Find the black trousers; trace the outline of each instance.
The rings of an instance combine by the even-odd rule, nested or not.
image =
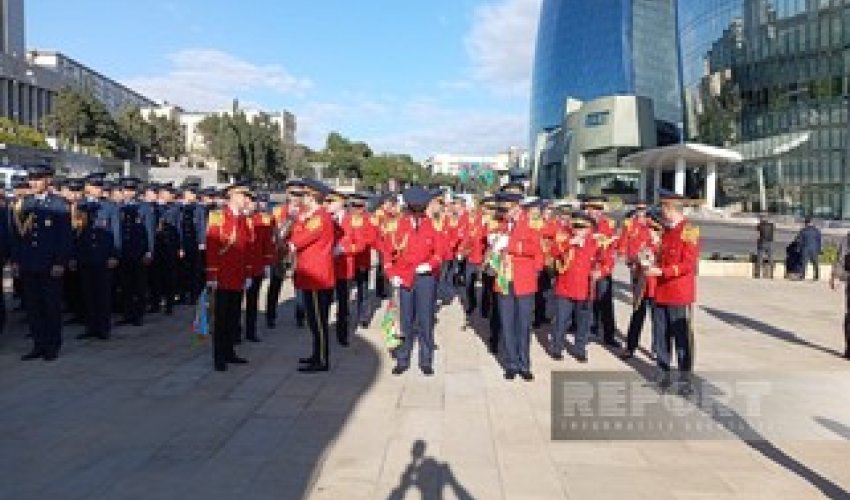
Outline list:
[[[158,254],[154,261],[155,285],[153,292],[153,309],[158,310],[165,303],[166,311],[170,312],[173,308],[175,297],[177,290],[179,256],[177,252],[176,248],[167,248]]]
[[[349,326],[350,322],[350,300],[351,280],[337,280],[335,288],[335,299],[337,304],[336,323],[336,331],[337,339],[341,342],[347,342],[350,330]]]
[[[482,319],[494,314],[491,310],[496,301],[494,295],[495,276],[494,276],[486,272],[482,274],[481,314]]]
[[[76,321],[82,321],[85,315],[80,284],[80,273],[78,269],[76,270],[67,270],[63,278],[63,290],[65,297],[65,302],[69,310],[72,315],[72,319]]]
[[[334,289],[329,289],[325,290],[303,290],[302,292],[304,301],[303,305],[307,320],[313,339],[313,351],[311,357],[316,363],[327,366],[329,363],[329,349],[328,342],[329,316],[330,306],[333,299]]]
[[[269,284],[267,288],[266,299],[266,319],[268,324],[270,325],[276,322],[277,316],[277,309],[279,302],[280,295],[283,283],[283,278],[273,273],[269,280]]]
[[[477,308],[478,304],[476,293],[476,285],[480,269],[479,265],[471,263],[467,261],[465,265],[466,308],[470,315]]]
[[[846,300],[846,309],[844,321],[844,327],[845,343],[846,347],[845,354],[850,357],[850,284],[849,282],[845,288]]]
[[[61,348],[62,340],[62,305],[61,301],[62,293],[62,278],[54,278],[47,272],[37,272],[23,271],[20,275],[21,288],[23,300],[34,345],[34,350],[44,354],[57,354]]]
[[[118,270],[118,280],[120,291],[121,307],[125,320],[131,323],[141,323],[143,320],[146,302],[147,285],[146,272],[148,269],[140,259],[130,258],[122,258]]]
[[[693,365],[694,344],[690,320],[690,311],[688,306],[656,305],[654,312],[655,320],[658,328],[657,359],[659,368],[664,371],[670,371],[671,347],[675,343],[675,351],[679,370],[683,372],[691,372]]]
[[[185,252],[184,258],[179,261],[179,292],[182,299],[187,302],[195,304],[200,293],[199,280],[199,273],[200,253],[196,250]]]
[[[634,353],[639,345],[647,314],[650,316],[652,327],[652,348],[653,352],[657,352],[660,325],[657,325],[656,317],[654,311],[655,306],[653,298],[644,298],[639,305],[633,312],[631,317],[627,335],[627,352]]]
[[[221,365],[236,357],[234,349],[235,338],[238,332],[243,292],[218,289],[214,293],[213,312],[213,326],[212,330],[213,340],[213,357],[216,365]]]
[[[245,334],[247,339],[257,340],[257,329],[258,307],[259,294],[261,289],[264,278],[261,274],[252,278],[251,286],[247,290],[245,296]]]
[[[547,308],[546,292],[551,288],[551,278],[548,270],[544,269],[538,273],[538,290],[535,294],[534,307],[534,323],[538,325],[548,320],[546,308]]]
[[[85,322],[87,334],[103,338],[108,338],[111,330],[112,301],[113,297],[113,271],[107,267],[105,263],[96,263],[94,264],[80,264],[81,289],[83,302],[85,309]]]
[[[355,276],[356,298],[355,315],[356,313],[356,322],[363,324],[367,324],[370,319],[370,313],[368,305],[369,279],[369,269],[363,269],[361,270],[357,270]]]
[[[596,334],[601,336],[605,342],[611,342],[615,341],[616,328],[613,298],[613,281],[611,276],[601,278],[596,281],[596,295],[593,309],[594,315],[594,325],[596,329]]]
[[[379,299],[385,299],[389,297],[388,289],[389,290],[387,277],[384,274],[382,262],[380,262],[376,268],[376,294]]]

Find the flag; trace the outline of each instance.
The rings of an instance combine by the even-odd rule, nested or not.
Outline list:
[[[387,302],[384,314],[381,323],[381,329],[384,335],[385,343],[388,349],[393,350],[401,345],[402,336],[400,328],[399,293],[397,289],[395,289],[391,298]]]
[[[211,324],[210,317],[212,304],[211,291],[209,288],[205,288],[199,297],[192,325],[192,330],[195,340],[200,341],[204,341],[211,333]]]

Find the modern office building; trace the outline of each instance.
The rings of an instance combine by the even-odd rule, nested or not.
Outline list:
[[[617,96],[648,98],[655,118],[655,138],[652,143],[666,144],[678,140],[682,111],[678,55],[676,0],[543,0],[541,10],[532,82],[530,136],[535,185],[540,193],[557,196],[572,195],[586,191],[575,171],[580,165],[564,163],[560,170],[551,163],[548,169],[556,175],[537,175],[543,161],[557,162],[559,154],[569,157],[570,138],[575,133],[567,119],[567,102],[592,102],[602,98]],[[582,152],[593,163],[595,157],[608,163],[604,167],[613,173],[620,166],[616,150],[606,149]],[[612,175],[607,178],[595,178],[594,189],[610,189],[620,176]],[[538,144],[549,144],[560,151],[553,156],[551,148],[545,152],[537,148]]]
[[[745,159],[738,167],[719,171],[717,199],[720,205],[736,204],[747,210],[768,209],[773,212],[850,219],[850,180],[848,176],[848,97],[850,90],[850,2],[817,0],[680,0],[679,13],[687,135],[689,140],[741,150]]]
[[[60,53],[52,51],[26,51],[24,0],[0,0],[0,117],[4,117],[32,127],[43,128],[43,118],[51,112],[56,93],[67,86],[90,92],[112,112],[117,112],[125,107],[154,105],[152,101],[115,81]]]

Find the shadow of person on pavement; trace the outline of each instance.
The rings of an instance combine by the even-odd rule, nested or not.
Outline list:
[[[845,440],[850,440],[850,427],[842,423],[829,418],[823,417],[815,417],[814,420],[819,424],[829,430],[838,435]]]
[[[782,329],[752,318],[735,313],[706,306],[700,306],[701,309],[712,316],[729,325],[741,329],[748,329],[777,339],[839,357],[843,357],[844,353],[837,350],[822,346],[811,342],[799,336],[794,332]]]
[[[458,482],[449,465],[438,461],[431,457],[425,456],[426,444],[423,440],[415,441],[411,450],[411,461],[406,468],[400,479],[400,484],[392,490],[387,500],[402,500],[406,498],[410,489],[418,489],[421,500],[440,500],[444,498],[443,491],[447,486],[452,490],[452,498],[460,500],[472,500],[473,496]]]
[[[714,406],[694,405],[698,410],[703,412],[727,429],[749,447],[777,465],[796,475],[816,488],[827,498],[834,499],[845,499],[850,497],[850,492],[846,491],[842,487],[796,459],[770,441],[733,408],[716,400]],[[625,363],[631,367],[647,381],[654,381],[657,370],[653,365],[638,357],[633,357]],[[726,392],[710,382],[710,380],[692,373],[692,381],[695,387],[701,387],[703,392],[707,392],[714,394],[723,394]],[[690,399],[685,396],[679,396],[685,399]],[[726,418],[720,419],[721,414]]]

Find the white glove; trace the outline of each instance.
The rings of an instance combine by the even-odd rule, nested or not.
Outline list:
[[[402,285],[402,281],[400,277],[396,276],[393,276],[391,280],[391,285],[395,288],[400,288]]]
[[[345,253],[342,247],[338,245],[334,247],[333,252],[334,257],[336,257],[344,255]]]
[[[492,246],[494,245],[496,241],[501,235],[497,233],[492,233],[487,236],[488,245]]]
[[[426,274],[431,272],[432,268],[430,264],[428,263],[424,263],[417,266],[415,272],[418,274]]]
[[[503,251],[507,248],[509,243],[509,239],[507,235],[500,235],[493,244],[494,251],[499,252]]]
[[[247,290],[252,287],[253,282],[254,281],[250,278],[248,278],[245,280],[244,289]]]
[[[264,277],[268,279],[269,278],[271,277],[271,266],[267,266],[264,266]]]
[[[204,251],[206,249],[206,245],[202,243],[198,245],[198,249],[201,251]]]
[[[211,289],[213,290],[217,289],[218,285],[218,282],[216,281],[207,281],[206,286],[206,287]]]
[[[459,253],[456,257],[456,259],[458,262],[462,262],[464,260],[464,256],[460,254]]]

